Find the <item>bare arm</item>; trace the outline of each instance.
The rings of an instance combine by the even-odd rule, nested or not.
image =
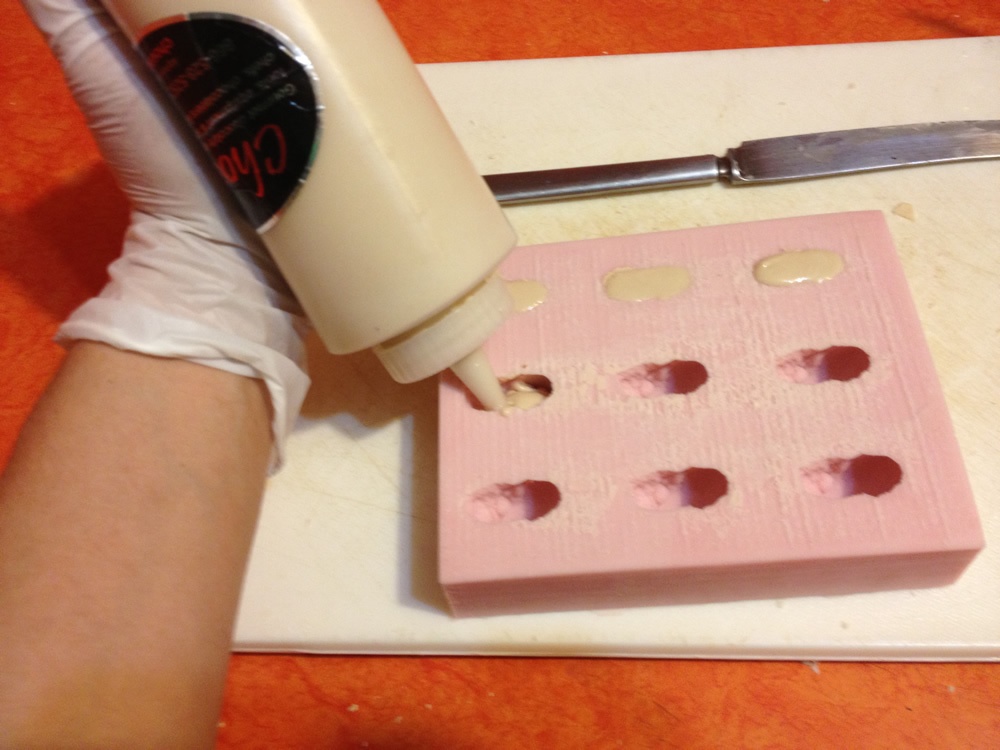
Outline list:
[[[0,747],[212,747],[225,677],[234,615],[262,494],[271,443],[268,399],[262,382],[183,361],[155,358],[84,341],[73,346],[63,367],[27,424],[0,487]]]

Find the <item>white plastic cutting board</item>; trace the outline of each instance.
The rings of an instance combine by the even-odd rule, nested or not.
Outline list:
[[[237,648],[348,653],[469,653],[827,659],[1000,659],[1000,262],[1000,160],[755,188],[708,187],[508,209],[523,244],[633,233],[828,212],[873,209],[886,211],[940,373],[983,519],[989,545],[957,585],[944,589],[825,598],[457,620],[447,614],[435,582],[436,396],[433,381],[406,387],[393,384],[369,354],[335,358],[312,346],[313,389],[288,447],[288,464],[269,485],[237,627]],[[843,128],[955,119],[1000,119],[1000,38],[425,66],[423,73],[483,173],[710,153],[718,153],[747,139]],[[892,212],[903,203],[913,205],[913,220]]]

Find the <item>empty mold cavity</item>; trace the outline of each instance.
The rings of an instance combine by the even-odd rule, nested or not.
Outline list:
[[[536,280],[524,279],[506,281],[507,288],[513,302],[514,308],[517,312],[527,312],[537,307],[546,301],[548,294],[547,286]]]
[[[675,360],[664,364],[654,363],[646,363],[618,373],[617,380],[626,394],[647,398],[664,395],[692,393],[708,381],[708,370],[698,361]]]
[[[893,489],[901,482],[903,474],[902,469],[896,461],[886,456],[863,454],[851,459],[839,458],[824,459],[801,470],[801,477],[804,488],[810,494],[833,499],[845,498],[857,495],[866,495],[877,497],[887,493]]]
[[[712,505],[728,493],[729,483],[725,475],[716,469],[696,467],[692,467],[682,471],[658,471],[632,482],[632,495],[636,505],[645,509],[658,511],[688,507],[703,509]]]
[[[849,381],[859,377],[870,368],[871,362],[869,355],[863,350],[854,346],[833,346],[823,350],[805,349],[784,356],[777,362],[777,371],[781,377],[793,383],[806,384],[816,384],[832,380],[839,381]]]
[[[466,511],[477,521],[490,524],[507,523],[519,521],[534,521],[545,516],[557,507],[561,499],[561,495],[557,486],[551,482],[538,480],[529,480],[516,484],[496,484],[480,490],[470,497],[465,506]]]
[[[831,280],[842,272],[845,266],[843,257],[834,251],[817,249],[806,249],[779,253],[758,261],[753,268],[754,277],[759,283],[770,286],[789,286],[807,283],[820,283]]]
[[[668,299],[685,291],[691,285],[691,274],[686,268],[674,266],[658,266],[643,268],[620,268],[612,271],[604,277],[603,282],[605,293],[610,299],[629,302],[640,302],[657,299]]]

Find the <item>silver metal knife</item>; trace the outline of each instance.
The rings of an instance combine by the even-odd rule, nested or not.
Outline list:
[[[486,175],[485,180],[501,204],[513,204],[708,184],[722,180],[733,185],[752,185],[962,161],[1000,158],[1000,120],[980,120],[914,124],[838,131],[748,141],[727,151],[725,156],[706,155],[625,163]]]

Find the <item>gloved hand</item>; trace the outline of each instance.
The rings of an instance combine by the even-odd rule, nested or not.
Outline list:
[[[62,66],[67,83],[133,210],[121,256],[109,268],[111,279],[99,296],[81,305],[60,328],[57,340],[90,339],[155,356],[182,358],[241,375],[263,379],[271,396],[274,443],[272,469],[280,465],[282,444],[297,414],[310,382],[303,369],[305,322],[297,303],[253,230],[243,221],[207,160],[162,96],[130,44],[98,2],[91,0],[22,0]]]

